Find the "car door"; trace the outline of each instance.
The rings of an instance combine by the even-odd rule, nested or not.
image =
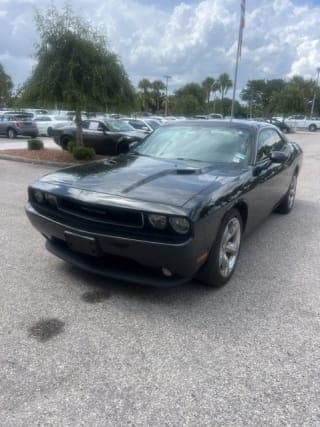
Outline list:
[[[94,148],[97,154],[111,154],[108,150],[109,141],[111,138],[108,134],[106,125],[102,122],[97,120],[88,120],[83,123],[83,133],[84,143],[86,146]]]
[[[41,117],[36,117],[34,120],[35,124],[36,123],[39,133],[39,134],[44,135],[46,135],[47,131],[47,117],[45,116]]]
[[[254,168],[255,182],[254,196],[252,206],[256,220],[258,221],[269,214],[284,195],[289,185],[288,166],[286,162],[280,163],[272,162],[270,158],[272,151],[283,151],[285,154],[287,147],[287,142],[277,130],[272,128],[265,128],[260,131],[257,140],[257,148],[256,159]]]
[[[1,135],[5,134],[5,115],[0,115],[0,133]]]

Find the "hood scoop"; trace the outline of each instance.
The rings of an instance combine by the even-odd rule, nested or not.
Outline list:
[[[198,173],[202,170],[201,169],[189,168],[176,168],[172,169],[167,169],[151,175],[144,178],[125,188],[122,192],[124,194],[128,193],[137,188],[147,184],[155,180],[163,177],[169,175],[188,175]]]
[[[177,169],[176,168],[175,173],[178,175],[190,175],[194,174],[199,173],[200,169],[190,168],[179,169],[181,168]]]

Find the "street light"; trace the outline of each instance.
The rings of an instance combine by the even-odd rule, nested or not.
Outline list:
[[[169,75],[164,75],[166,76],[162,76],[166,79],[166,89],[165,96],[166,94],[165,99],[165,116],[167,116],[168,112],[168,80],[172,77]]]
[[[313,99],[312,101],[311,112],[311,116],[313,115],[314,111],[315,102],[316,98],[316,92],[318,88],[319,81],[320,67],[317,67],[317,74],[316,85],[314,91]]]

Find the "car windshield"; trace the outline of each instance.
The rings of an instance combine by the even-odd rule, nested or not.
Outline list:
[[[158,129],[144,140],[140,145],[135,148],[134,153],[141,155],[166,159],[180,159],[214,163],[229,163],[240,164],[247,163],[251,152],[251,139],[249,131],[243,128],[225,127],[207,127],[185,125],[187,126],[165,126]]]
[[[160,127],[160,124],[157,122],[153,120],[146,120],[146,121],[149,125],[150,126],[151,126],[153,130],[158,129],[156,128]]]
[[[128,132],[136,130],[129,124],[124,121],[116,119],[114,120],[108,120],[106,123],[110,130],[116,132],[123,131]]]

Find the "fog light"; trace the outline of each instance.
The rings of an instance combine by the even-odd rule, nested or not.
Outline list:
[[[167,224],[167,219],[165,215],[153,214],[149,214],[148,217],[149,221],[154,228],[162,230],[166,228]]]
[[[34,197],[36,200],[36,202],[40,204],[43,203],[44,199],[43,193],[41,191],[37,190],[35,191],[34,192]]]
[[[56,208],[57,206],[57,199],[55,195],[50,194],[46,194],[45,197],[48,202],[52,207]]]
[[[168,277],[172,277],[173,275],[173,273],[168,269],[164,267],[162,267],[162,272],[164,276]]]

